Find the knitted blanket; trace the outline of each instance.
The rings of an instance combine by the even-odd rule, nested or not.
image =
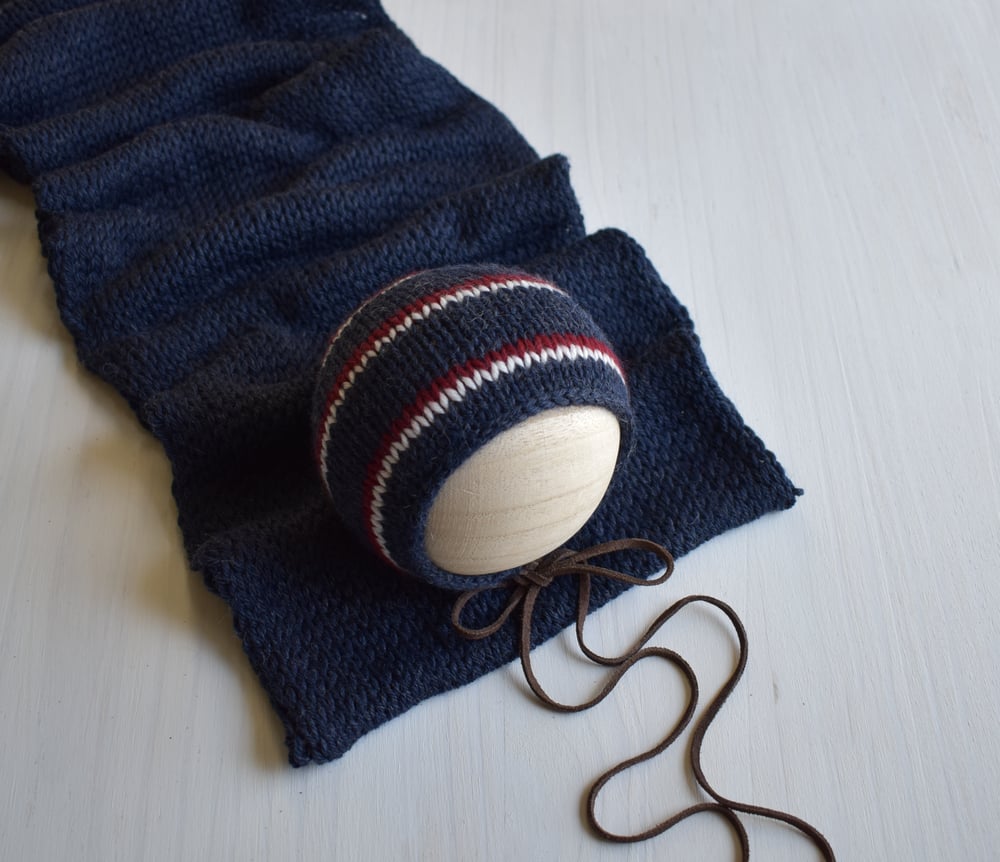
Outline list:
[[[231,607],[235,629],[286,730],[293,765],[337,759],[363,734],[431,696],[469,682],[514,658],[514,637],[470,642],[455,636],[448,619],[454,594],[401,576],[359,543],[334,514],[312,459],[310,403],[318,365],[330,333],[359,302],[402,274],[425,268],[486,262],[517,267],[560,284],[600,324],[627,370],[635,422],[631,451],[601,506],[572,544],[577,547],[625,536],[647,536],[680,555],[723,531],[793,504],[797,490],[713,381],[687,313],[631,238],[613,229],[587,236],[563,157],[539,158],[505,117],[417,50],[371,0],[15,0],[0,5],[0,165],[35,191],[40,237],[62,317],[84,365],[117,389],[170,457],[181,532],[190,564]],[[573,618],[571,586],[556,583],[547,591],[534,619],[538,640],[553,636]],[[613,598],[622,585],[595,584],[594,606]]]

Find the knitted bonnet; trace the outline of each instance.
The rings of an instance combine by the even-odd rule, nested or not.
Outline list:
[[[623,442],[609,492],[571,544],[577,548],[627,536],[647,537],[681,555],[721,532],[793,504],[797,490],[713,381],[687,313],[631,238],[613,229],[587,236],[563,157],[539,158],[503,115],[418,52],[373,0],[12,0],[0,8],[0,164],[33,187],[41,240],[62,316],[84,365],[120,392],[170,457],[181,531],[190,564],[228,604],[247,655],[284,725],[292,765],[339,758],[362,735],[431,696],[471,681],[515,657],[513,638],[461,639],[449,624],[455,589],[469,584],[427,560],[421,540],[431,499],[450,473],[494,434],[555,405],[596,405],[618,417]],[[552,636],[573,619],[573,588],[561,580],[547,588],[535,616],[534,643]],[[591,604],[598,607],[626,587],[618,581],[595,581]],[[482,613],[497,612],[504,598],[491,592],[480,601]]]
[[[315,454],[322,478],[339,515],[383,562],[438,586],[465,590],[470,578],[445,571],[430,560],[423,543],[429,510],[446,478],[495,435],[532,416],[558,406],[602,406],[616,414],[627,445],[631,424],[625,373],[606,336],[567,294],[547,280],[495,266],[437,268],[399,279],[362,304],[335,332],[321,362],[313,412]],[[503,581],[511,572],[502,570],[477,579],[479,583]]]

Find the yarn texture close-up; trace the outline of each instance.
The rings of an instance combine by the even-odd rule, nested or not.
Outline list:
[[[427,698],[470,682],[516,657],[514,634],[471,642],[456,635],[449,618],[459,584],[421,557],[419,537],[431,492],[485,437],[466,429],[503,428],[560,402],[605,406],[620,419],[624,444],[611,487],[597,511],[569,544],[576,549],[635,535],[661,544],[678,557],[724,531],[793,504],[798,491],[713,380],[687,312],[633,239],[614,229],[587,235],[564,157],[539,157],[502,114],[420,53],[374,1],[142,0],[14,0],[0,8],[0,165],[34,191],[41,242],[63,321],[85,366],[118,390],[169,457],[181,532],[191,568],[227,603],[247,656],[284,726],[290,762],[297,766],[341,757],[361,736]],[[401,456],[385,436],[435,383],[464,363],[503,357],[511,344],[557,356],[467,399]],[[373,381],[397,380],[398,389],[343,383],[362,355],[429,296],[486,286],[476,323],[498,316],[495,328],[462,327],[455,302],[424,326],[385,344]],[[565,579],[544,590],[534,615],[533,644],[551,637],[574,620],[575,594]],[[380,490],[366,471],[395,452],[394,477]],[[595,581],[591,606],[605,604],[628,584]],[[383,499],[388,510],[420,513],[371,527]],[[485,617],[496,617],[504,597],[490,592],[478,604]],[[384,427],[368,426],[372,403]]]

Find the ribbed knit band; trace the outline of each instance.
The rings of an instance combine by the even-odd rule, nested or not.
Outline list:
[[[332,335],[322,362],[313,407],[315,457],[333,504],[343,521],[388,564],[442,587],[467,589],[470,579],[441,570],[428,558],[424,548],[425,524],[435,495],[450,474],[495,435],[532,416],[557,406],[604,406],[618,417],[622,429],[623,451],[627,451],[631,420],[624,370],[603,332],[581,307],[552,281],[504,266],[449,266],[412,274],[390,284],[356,309]],[[506,572],[476,579],[480,584],[504,579]]]

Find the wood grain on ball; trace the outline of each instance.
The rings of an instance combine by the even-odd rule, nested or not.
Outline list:
[[[433,501],[424,538],[428,557],[446,571],[464,575],[481,575],[523,565],[562,545],[582,527],[601,502],[613,475],[620,443],[620,426],[614,414],[602,407],[578,406],[549,409],[498,435],[468,458],[447,480]]]

